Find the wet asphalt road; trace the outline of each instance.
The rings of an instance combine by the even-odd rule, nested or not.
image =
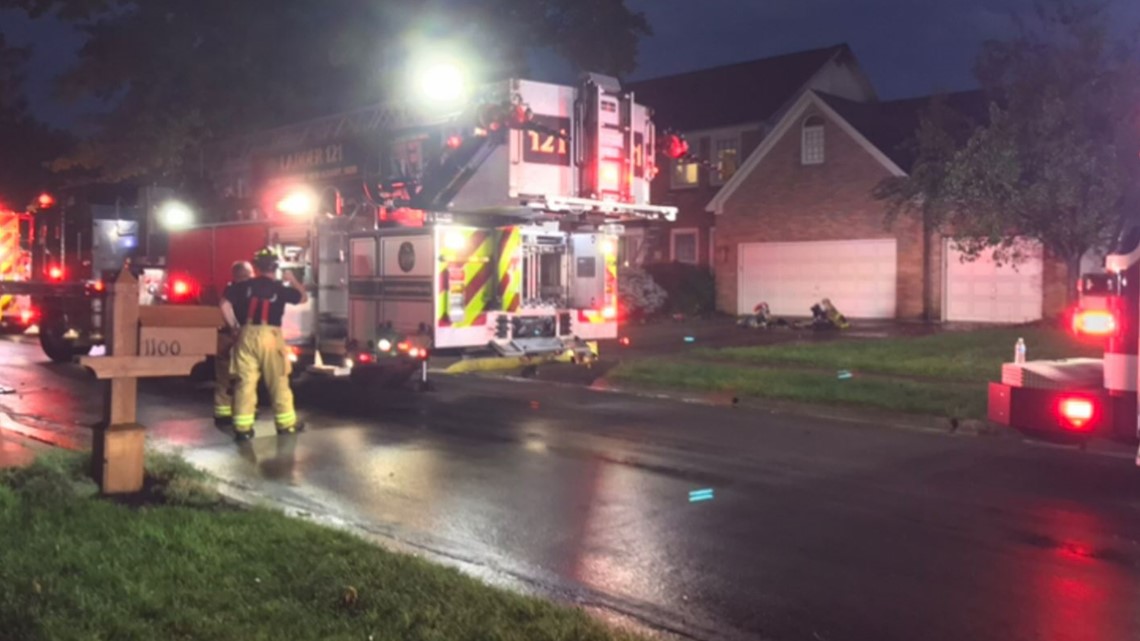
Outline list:
[[[641,398],[538,383],[440,377],[436,394],[381,392],[362,398],[345,386],[315,386],[299,394],[312,430],[295,438],[278,439],[264,421],[251,447],[238,448],[200,416],[209,411],[208,392],[176,381],[147,382],[141,396],[141,418],[156,440],[182,447],[189,458],[236,485],[296,508],[337,518],[500,583],[612,611],[691,638],[851,641],[1091,641],[1140,639],[1140,475],[1129,459],[1030,445],[1011,439],[932,433]],[[20,391],[0,398],[4,413],[82,441],[82,427],[98,417],[99,388],[77,368],[46,365],[34,345],[0,341],[0,382]],[[690,504],[689,491],[712,487],[714,500]]]

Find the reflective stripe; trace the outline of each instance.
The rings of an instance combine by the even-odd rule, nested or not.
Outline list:
[[[255,419],[255,415],[234,415],[234,425],[239,428],[246,427],[251,427],[254,423]]]
[[[233,410],[231,406],[215,406],[214,413],[216,417],[229,417],[233,416]]]
[[[296,416],[294,411],[275,415],[275,422],[278,426],[285,427],[289,427],[296,423]]]

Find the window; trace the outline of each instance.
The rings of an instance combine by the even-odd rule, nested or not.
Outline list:
[[[677,229],[671,231],[671,248],[672,260],[676,262],[691,264],[698,264],[698,229]]]
[[[815,165],[824,163],[824,119],[819,116],[810,116],[804,120],[802,127],[801,148],[801,164],[806,165]]]
[[[736,171],[739,165],[740,143],[738,136],[725,137],[713,139],[713,154],[711,159],[713,163],[713,170],[710,176],[710,183],[714,185],[722,185],[729,180]]]
[[[682,160],[674,160],[671,177],[671,187],[675,189],[693,187],[697,186],[699,182],[699,164],[695,162],[686,162]]]

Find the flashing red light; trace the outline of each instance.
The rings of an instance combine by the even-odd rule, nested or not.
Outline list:
[[[105,288],[105,284],[101,281],[96,281],[92,284],[92,288],[97,292],[102,292]]]
[[[413,358],[418,358],[420,355],[420,349],[416,347],[413,347],[409,349],[409,355]]]
[[[458,149],[462,145],[463,141],[461,137],[457,135],[452,135],[447,138],[446,142],[446,146],[451,149]]]
[[[20,313],[21,324],[27,325],[31,323],[32,319],[36,317],[36,311],[33,309],[23,309]]]
[[[1070,398],[1062,398],[1058,406],[1059,414],[1064,426],[1075,431],[1083,431],[1089,428],[1096,412],[1096,408],[1092,400],[1085,398]]]
[[[55,204],[55,198],[50,194],[45,192],[40,194],[37,198],[37,203],[40,208],[44,209],[49,208]]]
[[[1113,334],[1117,331],[1117,322],[1112,312],[1105,310],[1079,310],[1073,316],[1072,326],[1073,332],[1079,335],[1098,336],[1107,336]]]
[[[624,346],[628,346],[632,343],[629,337],[622,337],[619,339],[619,343]]]
[[[599,169],[599,186],[603,189],[609,188],[616,189],[620,183],[621,170],[618,164],[610,162],[602,162]]]
[[[49,268],[48,274],[50,279],[55,280],[62,280],[64,275],[64,271],[62,267],[58,266],[53,266]]]
[[[616,307],[612,306],[608,306],[602,310],[602,314],[603,318],[608,319],[615,319],[617,315]]]
[[[408,352],[411,348],[410,342],[402,341],[397,344],[397,349],[402,352]]]
[[[365,353],[361,353],[357,355],[356,360],[359,363],[369,363],[373,361],[371,354]]]
[[[173,281],[171,289],[174,295],[180,297],[188,295],[191,289],[190,284],[184,280],[179,279]]]
[[[676,134],[669,134],[664,138],[662,147],[664,154],[671,159],[677,160],[685,156],[689,153],[689,144],[684,138]]]

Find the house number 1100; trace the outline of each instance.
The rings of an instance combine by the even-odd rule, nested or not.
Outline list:
[[[143,356],[178,356],[181,352],[181,343],[177,340],[145,339],[142,346]]]

